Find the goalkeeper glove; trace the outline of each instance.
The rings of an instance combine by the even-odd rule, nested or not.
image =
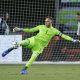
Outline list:
[[[80,42],[80,40],[76,39],[72,39],[73,42]]]
[[[22,28],[15,27],[13,30],[13,32],[22,31],[24,29]]]

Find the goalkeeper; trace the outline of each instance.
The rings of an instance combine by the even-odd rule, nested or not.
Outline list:
[[[36,27],[30,29],[26,28],[22,29],[24,28],[20,28],[16,27],[13,29],[13,33],[14,32],[18,31],[29,32],[29,33],[39,31],[39,33],[37,35],[30,38],[28,38],[24,40],[21,41],[21,42],[14,44],[12,48],[16,49],[20,46],[26,47],[27,48],[31,48],[32,52],[32,55],[30,59],[26,64],[24,68],[22,69],[20,73],[22,74],[26,74],[27,72],[27,70],[36,59],[42,52],[43,50],[48,44],[52,37],[56,36],[57,35],[61,37],[66,40],[75,42],[79,42],[79,40],[74,39],[66,35],[61,33],[60,31],[53,27],[55,26],[52,26],[53,20],[51,17],[50,17],[46,17],[45,20],[45,25],[39,25]]]

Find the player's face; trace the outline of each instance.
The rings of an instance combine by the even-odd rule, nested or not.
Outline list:
[[[48,18],[46,18],[45,20],[45,24],[48,28],[49,27],[52,25],[52,20],[51,20]]]

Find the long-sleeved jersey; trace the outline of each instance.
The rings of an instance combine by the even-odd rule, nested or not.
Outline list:
[[[61,33],[60,31],[53,27],[52,26],[48,28],[48,27],[45,26],[47,25],[39,25],[39,26],[29,29],[27,28],[22,30],[25,32],[34,32],[39,31],[37,35],[35,36],[34,37],[36,42],[40,42],[39,43],[42,47],[46,47],[49,42],[51,39],[53,37],[57,35],[58,35],[67,40],[71,41],[72,39],[72,38],[66,35]]]

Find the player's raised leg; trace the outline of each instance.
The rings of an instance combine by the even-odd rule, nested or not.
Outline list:
[[[27,70],[36,59],[38,57],[39,53],[33,53],[30,59],[26,64],[24,68],[22,69],[20,73],[23,74],[27,74],[28,73]]]
[[[8,54],[13,50],[18,48],[20,46],[27,46],[29,44],[29,40],[25,39],[27,40],[20,41],[19,43],[15,42],[12,43],[13,45],[2,53],[2,57],[4,57]]]

